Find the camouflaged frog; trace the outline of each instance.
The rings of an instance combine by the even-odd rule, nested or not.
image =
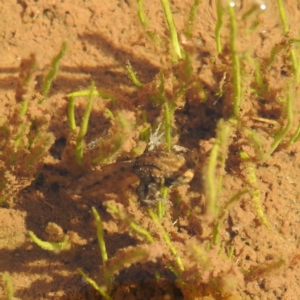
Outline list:
[[[118,162],[105,166],[99,171],[93,171],[83,176],[67,188],[69,193],[76,194],[81,196],[96,197],[102,194],[119,191],[124,189],[139,180],[141,180],[136,190],[140,202],[147,203],[155,202],[162,199],[160,192],[162,186],[164,185],[170,188],[188,183],[193,179],[194,173],[194,163],[190,157],[191,151],[183,147],[175,145],[170,151],[161,149],[158,147],[152,149],[148,147],[143,154],[132,160],[122,162]]]

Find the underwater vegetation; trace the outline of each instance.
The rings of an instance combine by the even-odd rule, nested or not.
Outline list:
[[[260,57],[250,45],[241,41],[243,34],[249,38],[258,35],[261,17],[267,7],[262,3],[255,2],[239,9],[234,1],[216,1],[215,55],[204,56],[205,50],[195,42],[193,31],[201,11],[200,0],[192,1],[184,32],[178,32],[169,1],[161,0],[165,21],[166,35],[161,35],[153,30],[145,9],[146,1],[137,0],[136,12],[148,41],[154,45],[161,56],[167,57],[166,62],[151,82],[143,82],[129,61],[124,66],[135,92],[132,106],[121,105],[117,95],[93,80],[86,90],[75,91],[66,95],[66,117],[69,128],[61,163],[68,176],[56,179],[67,202],[89,199],[100,253],[97,280],[78,265],[78,273],[105,299],[114,299],[123,292],[116,280],[121,273],[135,267],[147,270],[164,291],[164,282],[171,281],[183,299],[240,299],[245,284],[286,268],[290,260],[279,253],[272,260],[254,264],[239,263],[239,256],[248,245],[241,246],[244,237],[239,238],[239,229],[234,220],[241,207],[251,213],[251,222],[266,235],[274,229],[264,206],[264,194],[261,189],[259,170],[267,165],[276,151],[283,151],[300,140],[300,113],[293,108],[298,95],[299,71],[299,38],[290,36],[288,20],[282,0],[276,3],[282,27],[282,41],[274,46],[268,57]],[[33,93],[36,62],[34,55],[22,61],[16,94],[16,107],[12,114],[1,117],[1,205],[12,206],[19,192],[34,182],[43,168],[44,161],[56,140],[50,129],[51,114],[47,105],[51,85],[59,71],[59,65],[71,46],[63,43],[60,51],[54,59],[38,93]],[[58,254],[79,247],[68,233],[60,234],[59,238],[44,240],[29,230],[30,239],[41,248]],[[102,112],[108,125],[107,133],[96,138],[87,137],[94,103],[99,97],[105,104]],[[108,252],[106,242],[111,224],[118,228],[120,234],[126,232],[135,240],[135,244],[119,249],[112,255]],[[288,69],[281,87],[275,86],[272,77],[283,64]],[[199,73],[199,59],[210,70],[211,80],[204,80]],[[230,189],[230,180],[239,182],[239,189]],[[50,230],[62,231],[59,224],[50,224]],[[180,160],[189,154],[188,166]],[[175,288],[167,294],[175,299]],[[17,185],[9,179],[19,177]],[[12,288],[8,287],[9,292],[12,298]]]

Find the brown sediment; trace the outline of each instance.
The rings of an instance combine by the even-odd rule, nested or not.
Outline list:
[[[202,1],[198,9],[192,41],[183,47],[193,50],[195,76],[206,93],[206,101],[200,96],[196,87],[191,88],[175,114],[173,127],[178,143],[194,151],[197,158],[197,171],[191,183],[171,192],[172,207],[167,204],[167,213],[163,224],[185,267],[181,282],[166,266],[174,257],[164,242],[162,229],[152,223],[144,207],[140,206],[133,188],[123,188],[118,185],[122,178],[105,175],[105,182],[111,182],[99,192],[97,188],[91,197],[72,198],[64,191],[86,173],[96,169],[91,160],[101,154],[90,148],[84,166],[79,168],[74,165],[73,147],[75,142],[68,127],[66,115],[68,93],[88,88],[92,79],[98,88],[114,95],[118,99],[115,104],[100,98],[95,99],[86,139],[87,145],[100,138],[104,145],[102,149],[112,162],[134,158],[133,148],[145,146],[137,140],[142,123],[142,111],[146,111],[148,120],[152,125],[159,121],[160,111],[149,96],[155,87],[155,79],[160,69],[167,70],[171,56],[166,55],[167,43],[163,42],[160,48],[152,44],[146,36],[138,20],[135,1],[47,1],[26,1],[10,2],[0,4],[2,15],[0,22],[1,41],[0,56],[1,125],[9,120],[10,129],[18,120],[11,117],[24,95],[31,95],[28,118],[41,120],[40,126],[44,126],[55,139],[49,152],[36,166],[36,173],[26,172],[24,166],[29,153],[26,149],[18,155],[20,163],[17,168],[1,173],[9,183],[10,208],[0,208],[0,272],[10,272],[17,299],[100,299],[96,292],[79,275],[76,268],[81,268],[96,281],[101,282],[101,259],[96,238],[96,230],[90,207],[96,206],[104,222],[108,257],[120,256],[144,241],[142,237],[135,234],[125,219],[112,218],[103,205],[103,201],[109,201],[147,230],[160,243],[150,249],[156,261],[144,261],[131,265],[116,275],[113,293],[114,299],[181,299],[196,295],[201,299],[270,299],[298,299],[300,294],[299,242],[300,150],[299,142],[288,148],[281,147],[264,164],[258,164],[256,170],[257,184],[265,214],[271,229],[267,230],[259,221],[250,196],[245,194],[225,212],[225,220],[220,233],[226,249],[220,254],[220,247],[214,247],[200,259],[194,253],[206,252],[205,244],[211,240],[212,224],[202,214],[205,203],[201,171],[214,142],[217,120],[230,116],[232,95],[223,98],[216,95],[221,89],[231,91],[230,74],[230,52],[217,57],[214,36],[216,10],[214,1]],[[280,101],[276,97],[285,95],[286,78],[291,73],[288,52],[284,55],[277,55],[271,69],[262,64],[262,73],[269,87],[258,102],[252,92],[253,86],[245,91],[241,115],[241,124],[256,131],[264,142],[264,148],[269,150],[273,135],[285,122]],[[259,26],[238,42],[238,50],[263,60],[268,58],[274,45],[282,43],[282,31],[275,1],[268,0],[266,11],[259,16]],[[233,142],[230,146],[220,203],[224,206],[235,193],[245,189],[246,183],[238,153],[242,149],[254,156],[254,150],[247,145],[245,132],[231,136]],[[26,231],[30,230],[43,240],[49,239],[46,229],[49,222],[53,222],[66,234],[72,235],[75,241],[71,251],[58,254],[49,253],[40,249],[28,239]],[[69,49],[61,64],[60,71],[51,88],[49,97],[43,107],[36,105],[41,85],[52,58],[57,54],[63,41],[68,41]],[[167,35],[160,1],[144,1],[152,29],[163,37]],[[178,31],[183,31],[192,1],[172,1],[172,9]],[[297,1],[285,3],[291,30],[290,35],[297,37],[299,14]],[[131,84],[125,70],[128,59],[146,89],[140,91]],[[105,114],[106,107],[115,113],[121,112],[130,126],[123,129]],[[33,63],[35,55],[37,64],[33,72],[34,79],[23,91],[24,70]],[[77,98],[75,112],[76,122],[80,124],[87,99]],[[122,147],[112,154],[113,149],[104,147],[108,143],[116,143],[122,138]],[[166,79],[166,94],[172,98],[174,80]],[[245,86],[254,68],[245,66]],[[224,254],[231,245],[234,251],[230,261]],[[295,118],[299,116],[299,103],[294,101]],[[240,27],[255,26],[254,19]],[[3,284],[0,290],[0,298],[5,298]],[[127,178],[133,186],[137,178]],[[0,167],[6,165],[4,157]],[[154,278],[158,270],[160,278]],[[184,279],[191,285],[183,285]],[[245,0],[244,7],[251,2]]]

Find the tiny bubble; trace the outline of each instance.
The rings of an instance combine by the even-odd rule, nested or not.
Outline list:
[[[265,4],[261,4],[260,6],[261,10],[265,10],[266,9],[266,5]]]

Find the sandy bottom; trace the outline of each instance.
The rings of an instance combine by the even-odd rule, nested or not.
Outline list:
[[[160,123],[161,109],[150,98],[159,69],[167,70],[170,65],[170,56],[166,55],[169,44],[160,1],[145,1],[151,29],[161,37],[161,46],[155,46],[146,36],[137,16],[136,1],[95,1],[57,1],[9,0],[1,3],[0,36],[0,95],[1,125],[8,121],[11,133],[20,120],[13,115],[21,100],[18,94],[30,97],[28,118],[42,120],[34,128],[46,128],[47,135],[41,143],[49,143],[50,150],[34,168],[27,168],[34,146],[28,151],[20,151],[13,166],[7,164],[11,152],[1,126],[1,174],[9,184],[1,190],[9,196],[0,209],[0,272],[10,274],[14,288],[14,299],[102,299],[77,271],[79,267],[97,282],[102,282],[102,264],[91,207],[95,206],[102,217],[108,256],[116,264],[134,247],[146,247],[149,257],[127,266],[114,275],[112,299],[300,299],[299,237],[300,205],[300,142],[287,147],[283,143],[264,163],[240,161],[239,151],[243,149],[252,157],[255,152],[249,145],[244,133],[232,133],[225,169],[222,190],[217,198],[222,208],[233,196],[246,190],[222,215],[224,221],[220,231],[220,242],[208,249],[212,238],[213,222],[205,212],[205,192],[203,170],[214,142],[217,120],[230,116],[232,95],[221,97],[216,94],[221,90],[230,90],[230,66],[227,56],[217,58],[214,34],[216,19],[215,1],[202,1],[198,9],[192,41],[185,41],[181,35],[183,46],[193,54],[195,75],[208,96],[206,102],[190,94],[180,101],[175,112],[172,127],[175,142],[193,151],[197,160],[194,180],[171,191],[169,197],[173,205],[167,204],[167,213],[162,223],[182,260],[184,270],[177,279],[168,264],[178,270],[174,256],[165,242],[161,228],[155,225],[144,207],[138,202],[135,190],[138,182],[123,183],[122,178],[113,176],[107,186],[97,188],[100,194],[81,197],[71,195],[66,191],[81,176],[100,168],[93,166],[92,159],[98,156],[92,144],[100,139],[102,143],[101,153],[110,152],[108,163],[132,159],[143,152],[145,144],[138,139],[145,118],[152,125]],[[286,125],[286,116],[278,98],[284,95],[291,69],[287,55],[276,59],[268,74],[264,74],[270,88],[256,104],[247,80],[253,65],[248,57],[268,58],[274,45],[283,42],[279,15],[274,3],[270,0],[266,11],[259,16],[259,27],[255,27],[255,17],[239,22],[241,34],[239,49],[243,55],[244,75],[243,84],[249,88],[244,91],[241,119],[243,125],[256,131],[263,141],[263,151],[268,152],[277,127]],[[67,120],[67,94],[88,88],[93,79],[97,87],[117,98],[115,103],[99,98],[95,100],[85,141],[89,148],[85,150],[84,167],[75,166],[74,153],[75,135],[70,131]],[[52,59],[58,53],[63,41],[68,42],[68,50],[61,63],[60,71],[43,106],[37,104],[42,83]],[[104,201],[109,201],[152,235],[157,244],[150,246],[128,226],[128,222],[108,213]],[[28,235],[29,230],[44,240],[60,242],[66,233],[72,242],[71,250],[58,253],[48,252],[33,244]],[[171,6],[179,33],[184,31],[192,0],[174,0]],[[115,121],[111,121],[107,108],[116,116],[119,112],[129,125],[121,128],[122,147],[113,154],[114,136],[121,126]],[[295,25],[300,18],[296,1],[290,1],[288,11],[292,37],[298,30]],[[259,190],[260,198],[269,229],[263,225],[257,213],[251,194],[255,189]],[[139,90],[133,86],[125,71],[128,60],[146,89]],[[32,82],[19,91],[26,78],[25,69],[35,59],[37,63]],[[86,104],[86,98],[77,98],[76,103],[76,122],[80,123]],[[300,105],[295,101],[293,108],[294,114],[293,133],[299,121]],[[172,97],[173,80],[166,80],[167,97]],[[257,182],[249,186],[249,174],[254,167]],[[6,298],[3,281],[0,288],[0,299]],[[244,1],[239,18],[251,1]],[[253,31],[242,30],[253,26]],[[226,29],[222,37],[226,40]],[[233,252],[229,259],[230,248]]]

